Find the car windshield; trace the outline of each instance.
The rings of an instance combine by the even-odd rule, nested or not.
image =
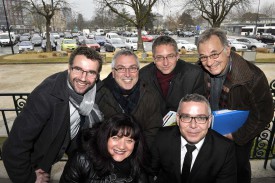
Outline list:
[[[249,41],[253,43],[261,43],[257,40],[255,39],[250,39]]]
[[[131,39],[133,43],[137,43],[138,41],[137,37],[136,39]]]
[[[23,41],[18,45],[23,46],[29,46],[33,44],[29,41]]]
[[[76,42],[76,40],[72,39],[70,40],[63,40],[63,43],[66,44],[75,44]]]
[[[0,35],[0,39],[9,39],[9,36],[7,35]]]
[[[89,39],[85,40],[85,43],[88,44],[96,44],[98,43],[94,40],[92,39]]]
[[[123,43],[122,40],[112,40],[111,42],[114,44],[122,44]]]

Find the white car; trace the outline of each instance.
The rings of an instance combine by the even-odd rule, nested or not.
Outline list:
[[[252,38],[240,37],[242,38],[237,38],[235,39],[243,44],[247,45],[248,49],[255,51],[258,48],[267,48],[267,44],[259,42],[258,40]]]
[[[188,42],[188,41],[181,39],[180,40],[176,40],[177,44],[179,50],[183,48],[187,51],[196,51],[197,50],[197,46],[194,44]]]
[[[128,49],[136,51],[138,46],[137,43],[138,45],[138,38],[136,37],[130,37],[126,39],[125,42],[126,45]]]
[[[234,39],[227,39],[228,43],[231,48],[232,51],[246,51],[248,48],[246,45]]]
[[[21,53],[25,51],[33,51],[34,49],[34,47],[31,41],[23,41],[18,44],[19,53]]]

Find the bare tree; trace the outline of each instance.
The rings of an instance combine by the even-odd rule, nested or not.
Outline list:
[[[193,7],[199,10],[201,14],[202,18],[203,18],[208,21],[209,24],[213,27],[220,27],[221,24],[226,17],[229,13],[233,7],[240,6],[249,6],[249,2],[252,0],[187,0],[186,4],[184,5]]]
[[[138,50],[143,51],[144,51],[144,49],[141,37],[141,32],[143,27],[144,27],[148,20],[148,18],[152,9],[154,5],[158,0],[108,0],[97,0],[104,6],[102,7],[107,7],[116,14],[122,18],[129,22],[137,28],[138,34]],[[130,11],[130,10],[134,12],[135,18],[130,17],[126,14],[130,14]],[[122,10],[124,7],[129,13],[125,14]]]
[[[49,32],[50,32],[51,20],[53,17],[55,13],[55,11],[60,10],[60,8],[66,6],[67,4],[65,0],[22,0],[21,3],[20,7],[18,7],[16,8],[24,9],[32,13],[33,14],[37,14],[45,18],[46,26],[46,49],[47,51],[51,51],[50,35]]]

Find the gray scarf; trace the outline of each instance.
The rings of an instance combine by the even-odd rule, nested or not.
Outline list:
[[[92,127],[93,123],[101,122],[103,119],[103,115],[99,109],[97,104],[95,103],[96,87],[96,83],[89,91],[84,94],[84,96],[78,94],[74,91],[69,82],[70,81],[67,81],[67,85],[69,89],[69,95],[70,115],[71,139],[73,139],[77,134],[80,128],[82,129]]]
[[[221,74],[213,76],[214,75],[210,75],[211,86],[210,95],[210,105],[212,110],[219,110],[219,103],[220,97],[222,90],[223,84],[226,78],[227,74],[231,69],[231,57],[228,59],[230,59],[225,69]]]

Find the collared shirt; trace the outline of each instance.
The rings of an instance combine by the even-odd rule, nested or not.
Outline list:
[[[193,166],[193,165],[198,154],[204,142],[205,138],[203,138],[203,139],[198,142],[199,143],[193,144],[191,145],[195,145],[196,149],[192,152],[192,157],[191,170]],[[186,146],[184,146],[188,143],[181,135],[181,171],[182,169],[183,163],[185,155],[187,151]]]

